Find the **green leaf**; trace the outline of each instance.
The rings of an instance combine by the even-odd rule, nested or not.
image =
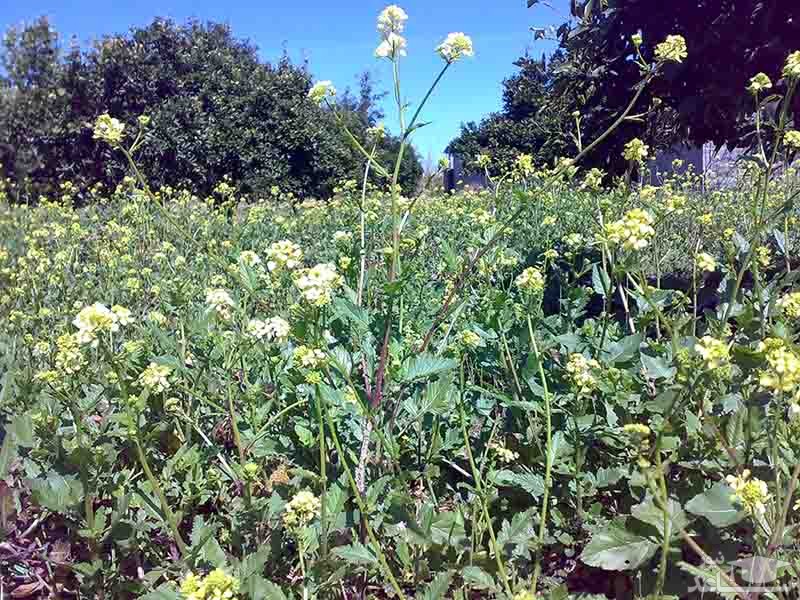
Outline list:
[[[603,361],[611,364],[630,362],[639,353],[639,349],[644,338],[643,333],[638,333],[626,337],[608,346],[603,353]]]
[[[164,583],[155,590],[139,597],[139,600],[181,600],[183,596],[180,593],[172,584]]]
[[[654,541],[631,531],[627,527],[627,520],[623,517],[618,517],[601,530],[595,533],[589,543],[584,549],[580,557],[585,564],[611,571],[619,571],[636,569],[651,559],[659,547]]]
[[[673,377],[677,371],[675,367],[671,365],[665,357],[652,357],[645,354],[641,354],[640,357],[647,377],[653,379],[667,379]]]
[[[334,549],[333,554],[349,563],[365,565],[374,565],[378,564],[378,560],[374,553],[368,548],[359,542],[355,542],[348,546],[341,546]]]
[[[496,590],[496,584],[492,576],[479,567],[475,566],[468,566],[462,570],[461,575],[465,583],[477,589],[483,589]]]
[[[723,482],[717,482],[714,486],[705,492],[696,496],[686,504],[686,510],[696,515],[706,517],[715,527],[727,527],[739,523],[747,514],[740,510],[731,500],[732,492],[729,486]]]
[[[592,268],[592,283],[595,292],[605,298],[609,293],[611,289],[611,281],[607,271],[596,264]]]
[[[287,596],[279,586],[271,582],[259,577],[260,578],[253,578],[253,583],[248,586],[248,591],[252,600],[287,600]]]
[[[419,596],[420,600],[440,600],[448,592],[453,575],[452,571],[444,571],[446,572],[439,573],[429,585],[423,593]]]
[[[456,360],[439,357],[427,353],[413,357],[404,361],[400,376],[401,380],[407,382],[423,379],[454,369],[457,365]]]
[[[715,569],[710,566],[697,566],[684,562],[679,562],[678,566],[682,569],[695,577],[695,585],[699,586],[707,586],[707,591],[716,593],[729,600],[735,600],[738,596],[724,580],[719,574],[719,569]]]
[[[42,506],[56,512],[63,513],[78,504],[83,497],[83,485],[77,480],[77,476],[66,476],[51,472],[46,479],[36,479],[28,481],[28,486],[35,500]]]
[[[0,480],[6,479],[10,474],[11,466],[17,455],[17,446],[15,437],[7,434],[0,449]]]
[[[643,502],[635,506],[631,510],[632,516],[643,522],[653,526],[663,538],[664,534],[664,513],[654,502],[652,497],[648,496]],[[669,499],[667,503],[667,509],[670,519],[670,525],[671,537],[679,536],[679,529],[685,529],[690,521],[688,517],[681,507],[680,503],[673,499]]]
[[[193,556],[202,561],[207,563],[213,567],[221,567],[226,564],[227,558],[225,553],[215,538],[217,528],[206,525],[203,516],[197,516],[194,521],[191,536],[191,552]]]

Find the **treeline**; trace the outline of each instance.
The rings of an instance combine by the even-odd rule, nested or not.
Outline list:
[[[576,119],[580,119],[581,140],[585,145],[602,134],[630,102],[642,77],[636,57],[652,60],[655,46],[672,33],[685,37],[689,55],[683,62],[670,64],[663,75],[646,87],[633,108],[637,118],[626,122],[586,157],[581,166],[601,168],[612,174],[627,169],[621,153],[625,143],[635,136],[644,140],[655,151],[679,144],[712,142],[718,146],[745,147],[755,140],[753,115],[756,107],[747,88],[750,78],[761,71],[770,77],[776,93],[785,93],[787,85],[780,71],[788,54],[800,48],[800,2],[783,0],[612,0],[576,0],[570,3],[571,19],[559,27],[533,29],[535,38],[549,38],[559,43],[556,52],[548,58],[521,57],[516,63],[517,71],[503,81],[503,109],[479,122],[465,123],[460,134],[449,147],[473,164],[480,153],[493,155],[492,169],[500,171],[521,152],[533,155],[539,164],[550,163],[560,156],[575,156],[578,146]],[[529,7],[543,0],[528,0]],[[794,101],[800,109],[800,96]]]
[[[0,173],[31,198],[52,193],[60,181],[70,180],[81,190],[98,183],[114,187],[129,171],[119,154],[93,139],[89,125],[105,111],[134,128],[139,115],[148,115],[147,140],[137,157],[152,185],[186,186],[199,195],[209,195],[220,182],[229,180],[239,193],[266,196],[276,188],[284,195],[325,198],[340,181],[359,175],[364,162],[336,124],[332,114],[307,99],[312,77],[305,65],[293,64],[286,55],[274,63],[261,61],[254,45],[236,38],[226,25],[193,21],[183,24],[161,19],[123,35],[106,37],[83,50],[75,42],[65,49],[46,17],[8,31],[3,40],[0,80]],[[343,117],[358,136],[382,118],[372,77],[364,74],[356,91],[342,94],[339,103]],[[422,170],[414,151],[407,152],[400,180],[405,189],[413,188]],[[388,160],[398,150],[398,139],[386,135],[379,152]]]

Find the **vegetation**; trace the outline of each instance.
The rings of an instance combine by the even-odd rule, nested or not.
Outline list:
[[[0,414],[4,424],[0,458],[0,585],[14,596],[224,600],[350,597],[460,598],[680,597],[699,587],[712,596],[749,599],[760,581],[778,598],[793,598],[799,579],[800,375],[797,207],[800,185],[791,166],[800,148],[792,102],[800,77],[800,50],[787,55],[781,69],[787,94],[767,97],[769,77],[757,73],[747,87],[757,115],[757,145],[733,190],[705,195],[692,174],[646,187],[631,183],[650,151],[645,141],[630,138],[621,152],[629,176],[611,179],[581,161],[635,111],[637,97],[692,51],[678,35],[656,44],[652,60],[642,55],[630,102],[607,132],[585,139],[576,116],[575,155],[542,169],[525,153],[494,174],[491,155],[481,158],[491,187],[457,194],[404,194],[399,181],[404,154],[431,94],[473,49],[469,36],[453,32],[436,50],[444,62],[428,93],[410,114],[394,67],[400,126],[394,161],[379,154],[381,127],[356,131],[331,82],[316,82],[308,92],[362,156],[363,181],[343,184],[327,202],[244,201],[224,187],[209,194],[153,184],[143,163],[154,121],[146,114],[126,122],[104,113],[92,124],[92,138],[127,169],[116,189],[91,188],[83,207],[75,207],[72,181],[52,182],[58,193],[39,199],[5,179],[0,214]],[[379,14],[377,55],[395,67],[405,54],[405,11],[392,5]],[[744,576],[730,570],[749,558]]]
[[[225,180],[241,195],[280,195],[289,200],[299,197],[327,197],[337,182],[359,176],[363,169],[357,155],[330,115],[306,99],[311,77],[304,67],[294,65],[285,57],[274,64],[260,62],[255,46],[235,38],[227,26],[192,22],[182,26],[160,19],[125,36],[107,36],[84,53],[77,46],[62,52],[57,35],[43,18],[26,27],[10,30],[4,39],[3,66],[6,74],[0,77],[0,158],[7,176],[29,195],[53,194],[52,182],[68,179],[76,186],[76,200],[81,200],[88,189],[99,183],[112,190],[124,176],[128,165],[93,138],[90,124],[105,111],[124,122],[134,122],[139,115],[148,114],[147,140],[137,158],[155,186],[189,187],[204,196]],[[348,118],[361,130],[376,124],[374,81],[362,77],[356,109]],[[408,192],[413,190],[422,171],[413,150],[407,153],[400,182]],[[397,139],[387,136],[378,150],[388,156],[397,151]]]

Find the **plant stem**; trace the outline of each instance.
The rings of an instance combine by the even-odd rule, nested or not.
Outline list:
[[[327,506],[327,474],[326,469],[327,457],[324,418],[324,409],[320,391],[317,386],[315,404],[319,430],[319,458],[320,468],[321,494],[320,498],[321,502],[320,520],[321,528],[321,540],[320,545],[322,558],[327,560],[328,552],[328,531]]]

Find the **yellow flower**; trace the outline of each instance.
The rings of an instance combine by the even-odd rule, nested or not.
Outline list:
[[[634,423],[624,425],[622,429],[623,431],[628,437],[632,445],[636,447],[638,451],[643,452],[649,448],[650,443],[651,429],[647,426],[643,424]]]
[[[792,292],[781,297],[777,302],[778,308],[786,315],[794,319],[800,319],[800,292]]]
[[[481,338],[478,334],[471,330],[462,330],[458,335],[458,341],[464,346],[468,348],[474,349],[478,347],[481,342]]]
[[[790,79],[800,79],[800,51],[795,51],[789,55],[783,69],[783,75]]]
[[[169,378],[173,369],[165,365],[161,365],[151,362],[145,370],[140,375],[138,380],[140,385],[157,393],[163,392],[170,388],[170,383]]]
[[[698,268],[703,271],[709,272],[713,272],[717,270],[717,265],[716,261],[713,256],[707,253],[703,252],[697,255],[696,262]]]
[[[766,510],[766,503],[772,497],[768,492],[768,487],[766,483],[756,478],[750,479],[751,471],[745,468],[740,476],[729,475],[725,478],[733,493],[731,496],[731,500],[745,508],[751,515],[760,516],[764,514]]]
[[[251,268],[256,266],[261,263],[261,259],[258,254],[252,251],[246,250],[239,253],[239,261],[243,264]]]
[[[763,353],[768,367],[760,372],[759,382],[762,387],[776,391],[793,392],[800,381],[800,360],[797,356],[781,339],[769,338],[759,343],[758,351]]]
[[[772,88],[772,83],[769,77],[765,73],[761,72],[756,75],[750,79],[749,85],[747,89],[753,94],[757,94],[762,91]]]
[[[653,227],[654,219],[650,214],[642,209],[632,209],[620,220],[605,225],[605,231],[606,239],[613,244],[620,245],[627,250],[641,250],[649,246],[649,241],[656,233]]]
[[[119,146],[121,142],[124,133],[125,125],[115,118],[111,117],[108,113],[104,113],[96,119],[93,129],[93,139],[101,140],[106,142],[113,146]]]
[[[182,581],[180,590],[182,595],[187,600],[234,600],[238,598],[238,593],[240,586],[239,580],[226,573],[221,569],[215,569],[208,574],[205,578],[201,578],[190,572]]]
[[[545,279],[543,274],[537,267],[528,267],[516,278],[515,283],[518,288],[523,291],[535,294],[539,294],[543,292],[545,285]]]
[[[681,63],[684,59],[688,57],[686,42],[682,35],[668,35],[665,41],[656,46],[655,55],[658,60],[666,62],[674,62]]]
[[[293,351],[293,357],[294,361],[304,368],[313,369],[317,368],[325,363],[326,359],[325,353],[318,349],[310,348],[302,344]]]
[[[100,303],[96,303],[82,309],[72,323],[78,328],[77,339],[80,344],[91,344],[94,348],[99,344],[98,334],[111,332],[115,332],[119,330],[119,318],[115,312],[109,309],[104,305]]]
[[[289,503],[287,503],[283,519],[284,526],[291,531],[296,531],[306,526],[317,516],[321,508],[321,501],[309,491],[305,490],[296,494]]]
[[[532,155],[523,153],[518,155],[514,164],[514,171],[517,176],[523,178],[528,177],[533,174],[535,169]]]
[[[336,90],[331,81],[327,80],[318,82],[312,86],[308,94],[309,99],[316,104],[320,104],[327,98],[335,98],[336,94]]]
[[[576,391],[580,395],[590,395],[596,388],[598,383],[594,373],[600,369],[599,363],[594,359],[588,359],[581,354],[577,353],[572,353],[565,368]]]
[[[509,449],[502,445],[497,443],[492,443],[489,447],[494,453],[497,457],[499,461],[503,463],[508,464],[512,463],[519,458],[519,454],[513,450]]]
[[[647,159],[649,152],[649,147],[638,138],[634,138],[625,145],[623,156],[628,161],[641,163]]]
[[[703,358],[705,365],[708,370],[714,370],[729,364],[730,358],[730,349],[727,343],[709,336],[705,336],[696,344],[695,349],[699,355]]]
[[[800,131],[794,130],[790,130],[785,133],[784,138],[784,144],[789,148],[796,150],[800,149]]]

